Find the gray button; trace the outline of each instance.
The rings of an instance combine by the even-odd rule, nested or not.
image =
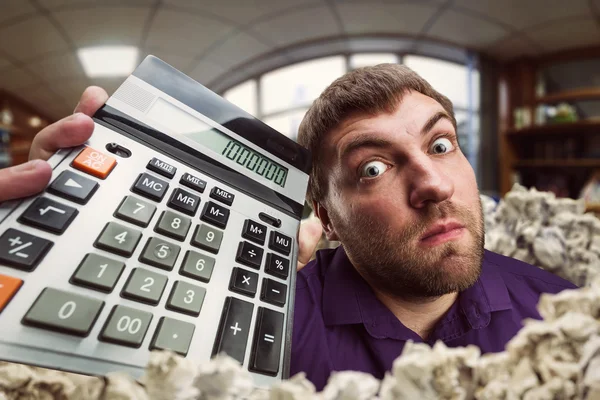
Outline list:
[[[174,285],[167,303],[167,308],[177,311],[195,316],[199,315],[203,302],[206,291],[204,288],[181,281],[177,281]]]
[[[127,257],[131,256],[142,235],[141,232],[136,230],[114,222],[108,222],[102,232],[96,241],[95,246],[101,249],[105,250]]]
[[[167,350],[169,349],[182,355],[186,356],[192,339],[195,328],[193,324],[166,317],[161,317],[157,330],[150,346],[150,350],[158,349],[163,350]]]
[[[159,238],[152,237],[147,242],[140,257],[140,261],[166,270],[172,270],[180,251],[180,246],[170,243]]]
[[[93,298],[72,293],[52,288],[45,288],[22,320],[24,324],[84,337],[88,335],[98,316],[104,305],[104,302]]]
[[[123,297],[154,305],[158,304],[167,282],[167,276],[153,272],[145,269],[135,268],[129,278],[122,293]]]
[[[209,226],[205,224],[200,224],[196,229],[194,236],[192,240],[191,244],[196,246],[200,248],[214,253],[218,253],[223,236],[223,232]]]
[[[147,227],[157,208],[152,204],[132,196],[126,196],[121,203],[116,212],[115,216],[122,219],[137,225],[144,227]]]
[[[157,232],[181,241],[185,240],[185,238],[191,225],[191,219],[180,215],[174,212],[166,210],[162,213],[159,221],[155,229]]]
[[[113,309],[100,335],[99,340],[110,342],[127,346],[139,348],[142,343],[152,318],[152,313],[138,310],[132,308],[120,305],[116,305]]]
[[[209,282],[210,280],[215,262],[214,258],[189,250],[186,254],[182,266],[179,274],[205,282]]]
[[[94,253],[90,253],[85,256],[78,268],[72,277],[71,282],[75,284],[88,287],[109,293],[113,290],[125,266],[123,262],[111,259]]]

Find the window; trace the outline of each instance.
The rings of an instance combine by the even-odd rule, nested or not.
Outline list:
[[[305,114],[308,109],[306,107],[305,109],[290,111],[279,114],[269,117],[265,117],[262,122],[264,122],[283,134],[295,141],[297,138],[297,134],[299,126]]]
[[[249,80],[232,88],[224,93],[223,97],[227,100],[254,116],[258,116],[257,111],[256,80]]]
[[[264,74],[260,79],[261,97],[261,111],[263,115],[298,107],[308,105],[333,81],[346,72],[345,58],[341,55],[302,62]]]
[[[354,54],[350,56],[349,61],[349,68],[352,70],[363,67],[377,65],[383,63],[398,63],[399,58],[396,54],[384,53],[364,53],[362,54]]]

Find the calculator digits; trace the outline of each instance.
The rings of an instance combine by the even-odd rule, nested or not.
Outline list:
[[[148,56],[94,116],[94,135],[82,146],[57,151],[50,159],[53,175],[45,190],[36,196],[0,205],[0,359],[96,376],[119,370],[141,377],[152,350],[169,349],[200,364],[220,353],[227,353],[251,373],[257,386],[266,387],[288,377],[298,245],[297,237],[308,181],[310,158],[308,151],[157,58]]]

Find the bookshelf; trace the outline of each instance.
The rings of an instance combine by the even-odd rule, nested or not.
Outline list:
[[[579,197],[583,188],[592,177],[600,172],[600,71],[600,47],[577,49],[538,58],[523,58],[503,66],[499,81],[499,144],[498,148],[500,163],[499,175],[502,196],[509,191],[514,182],[518,182],[527,187],[553,191],[558,196]],[[588,211],[600,213],[600,203],[591,203],[586,205]]]

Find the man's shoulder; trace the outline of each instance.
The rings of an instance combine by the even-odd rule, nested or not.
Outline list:
[[[485,260],[489,263],[497,267],[498,271],[509,288],[513,287],[515,289],[513,285],[523,285],[528,286],[534,290],[541,292],[556,293],[566,289],[574,289],[578,287],[572,283],[551,272],[517,259],[486,250],[485,253]]]
[[[297,289],[301,289],[318,284],[323,285],[324,278],[328,267],[331,263],[334,256],[336,254],[337,248],[328,248],[326,249],[318,250],[316,253],[315,259],[311,260],[308,264],[297,273]]]

